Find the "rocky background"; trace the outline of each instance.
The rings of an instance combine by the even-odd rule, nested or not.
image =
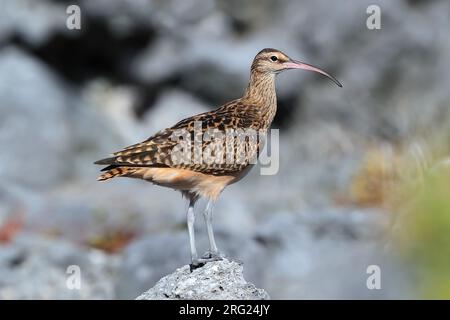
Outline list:
[[[257,52],[266,47],[279,48],[292,57],[325,68],[345,85],[341,90],[322,77],[305,72],[285,72],[277,78],[279,108],[273,127],[280,129],[280,166],[278,174],[264,177],[256,167],[246,179],[226,190],[215,208],[215,223],[219,247],[230,256],[243,261],[245,279],[266,290],[272,299],[329,298],[411,298],[424,296],[416,287],[415,266],[419,265],[391,236],[404,227],[393,207],[386,206],[387,184],[399,177],[394,167],[399,153],[427,159],[428,137],[444,129],[450,116],[450,1],[434,0],[273,1],[265,0],[234,1],[216,0],[97,0],[93,1],[1,0],[0,21],[0,299],[97,299],[134,298],[154,285],[162,277],[190,261],[185,223],[185,204],[179,193],[128,178],[101,183],[95,182],[99,169],[93,162],[125,146],[142,140],[188,115],[209,110],[242,94],[248,80],[250,63]],[[82,30],[66,29],[66,7],[75,3],[81,7]],[[381,6],[381,30],[366,29],[367,7],[373,3]],[[382,289],[370,291],[366,285],[369,265],[381,267]],[[81,290],[70,290],[66,284],[70,264],[79,266],[82,274]],[[198,216],[199,250],[207,249],[202,219]],[[443,255],[450,256],[448,245],[439,253],[438,265]],[[449,206],[443,208],[446,223]]]

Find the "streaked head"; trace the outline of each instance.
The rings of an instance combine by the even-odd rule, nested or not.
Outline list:
[[[267,48],[260,51],[255,57],[252,64],[251,70],[256,72],[277,74],[285,70],[294,69],[300,69],[312,71],[317,72],[329,78],[334,82],[340,87],[342,87],[338,80],[328,73],[318,68],[308,64],[298,61],[292,59],[288,56],[279,50],[270,48]]]

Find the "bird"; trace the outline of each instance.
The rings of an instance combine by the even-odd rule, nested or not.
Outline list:
[[[256,55],[251,65],[248,85],[241,97],[226,103],[215,110],[198,114],[180,121],[173,126],[159,131],[142,142],[132,145],[112,154],[110,157],[96,161],[96,165],[105,165],[98,180],[103,181],[118,177],[126,177],[142,179],[157,185],[179,190],[188,202],[186,216],[191,258],[191,269],[201,267],[207,262],[221,260],[226,256],[218,250],[214,236],[212,224],[214,207],[219,196],[226,187],[242,179],[254,165],[264,143],[263,139],[254,140],[247,137],[240,141],[218,139],[218,151],[214,152],[212,134],[217,133],[232,132],[240,130],[264,133],[268,131],[276,114],[277,102],[275,83],[276,75],[286,70],[299,69],[317,72],[332,80],[337,86],[342,87],[341,83],[330,74],[315,66],[292,59],[280,50],[266,47]],[[207,198],[207,204],[203,214],[209,243],[209,250],[200,257],[197,252],[194,231],[195,215],[194,206],[199,198]],[[237,155],[229,161],[222,161],[232,152]],[[205,159],[200,157],[207,150],[211,151]]]

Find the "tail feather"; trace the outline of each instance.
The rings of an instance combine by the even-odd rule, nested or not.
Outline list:
[[[97,179],[99,181],[103,181],[116,177],[126,176],[130,176],[137,172],[140,168],[132,167],[115,167],[100,175]]]
[[[105,158],[94,162],[94,164],[101,165],[109,165],[114,164],[115,160],[115,157],[108,157],[110,158]]]
[[[115,168],[119,167],[119,165],[110,165],[108,166],[103,168],[99,171],[108,171]]]

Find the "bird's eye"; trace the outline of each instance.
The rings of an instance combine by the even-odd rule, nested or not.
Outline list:
[[[273,61],[277,61],[279,59],[275,56],[272,56],[269,58]]]

